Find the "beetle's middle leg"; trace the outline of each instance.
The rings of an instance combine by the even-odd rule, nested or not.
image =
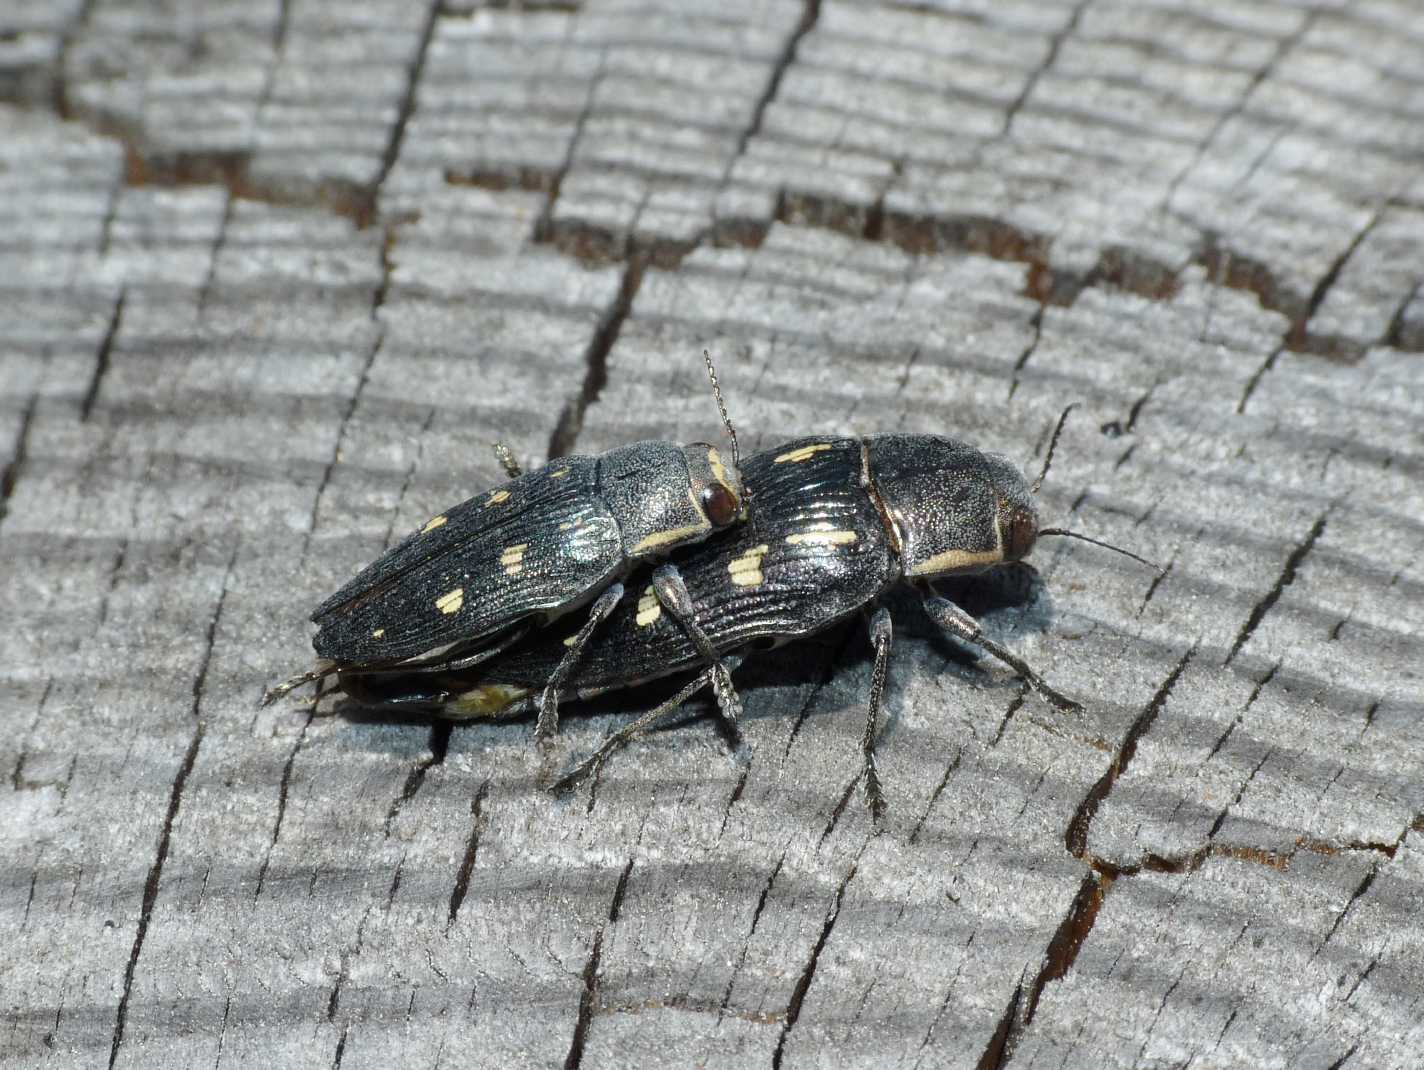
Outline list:
[[[536,725],[536,738],[543,747],[558,732],[558,706],[562,689],[574,670],[593,632],[610,614],[623,596],[624,588],[622,583],[615,582],[603,592],[590,608],[588,618],[569,643],[567,650],[547,681],[539,702],[539,713]]]
[[[652,586],[655,594],[661,604],[685,631],[706,663],[711,676],[711,682],[720,712],[732,735],[734,745],[738,758],[745,758],[745,750],[739,724],[742,704],[731,680],[730,672],[696,618],[692,600],[679,571],[671,562],[656,567],[652,574]]]
[[[996,658],[1008,665],[1037,692],[1064,712],[1079,712],[1083,707],[1054,689],[1024,661],[1002,646],[985,636],[977,621],[960,607],[942,596],[930,595],[924,598],[924,607],[931,620],[942,630],[951,636],[979,646]]]

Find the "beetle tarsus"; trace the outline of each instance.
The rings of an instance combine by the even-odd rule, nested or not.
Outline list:
[[[270,688],[265,690],[260,701],[260,707],[267,707],[294,690],[308,683],[319,682],[337,671],[339,667],[334,661],[320,661],[312,668]]]
[[[1012,669],[1039,694],[1063,712],[1080,712],[1083,708],[1081,704],[1065,696],[1050,685],[1023,660],[1001,645],[985,636],[975,619],[948,599],[936,595],[924,598],[924,607],[931,620],[950,636],[977,645]]]
[[[501,441],[496,441],[492,446],[493,451],[507,475],[512,479],[520,477],[523,473],[522,469],[509,446]]]

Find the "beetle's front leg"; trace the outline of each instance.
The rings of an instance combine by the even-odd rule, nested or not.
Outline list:
[[[942,596],[931,595],[924,597],[924,607],[930,619],[948,635],[977,645],[1015,670],[1032,688],[1058,708],[1066,712],[1076,712],[1082,710],[1082,705],[1063,695],[1051,686],[1025,662],[1002,646],[985,636],[977,621],[960,607]]]
[[[541,746],[546,746],[558,730],[558,706],[562,688],[572,674],[593,632],[611,613],[625,592],[622,583],[614,583],[603,592],[590,608],[588,619],[568,643],[568,648],[548,680],[539,702],[539,713],[536,725],[536,738]]]
[[[671,562],[656,567],[652,574],[652,586],[655,594],[661,604],[685,631],[708,666],[712,685],[719,709],[730,730],[738,757],[745,758],[745,750],[739,724],[742,707],[741,701],[732,683],[729,670],[715,649],[705,631],[697,621],[692,601],[679,571]]]

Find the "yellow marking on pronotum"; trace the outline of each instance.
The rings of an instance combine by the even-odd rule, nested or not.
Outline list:
[[[378,639],[384,636],[386,629],[384,628],[378,628],[371,633],[371,638]]]
[[[452,710],[456,719],[469,719],[496,716],[531,692],[528,688],[503,684],[487,684],[473,689],[458,696],[447,710]]]
[[[421,534],[426,534],[447,523],[448,518],[442,514],[431,519],[422,527]]]
[[[510,492],[504,489],[500,489],[492,493],[486,501],[486,507],[501,503],[510,498]]]
[[[793,545],[804,544],[818,544],[841,545],[855,543],[859,537],[856,532],[849,530],[818,530],[793,534],[786,537],[786,542]]]
[[[550,478],[558,479],[563,478],[568,475],[571,469],[568,467],[563,467],[556,471],[550,473]]]
[[[731,483],[725,466],[721,459],[718,451],[714,448],[708,448],[708,463],[714,477],[726,487],[731,488]]]
[[[708,530],[708,524],[696,524],[687,526],[668,529],[648,535],[642,539],[633,547],[632,552],[636,554],[652,550],[670,544],[684,541],[691,537],[702,533]]]
[[[514,544],[504,549],[500,558],[500,563],[507,575],[515,575],[522,571],[524,553],[530,544]]]
[[[833,449],[832,444],[822,443],[801,447],[774,457],[774,463],[797,463],[808,459],[818,452]]]
[[[913,576],[946,573],[962,569],[987,567],[1002,563],[1004,554],[1001,549],[978,552],[955,549],[936,554],[908,570],[907,575]]]
[[[728,569],[732,583],[743,586],[755,586],[763,582],[764,577],[761,571],[761,562],[763,557],[769,550],[769,544],[761,544],[748,550],[742,555],[729,562]]]
[[[640,597],[637,607],[636,624],[641,627],[648,627],[658,620],[662,612],[661,605],[652,586],[648,586]]]
[[[463,604],[464,592],[462,587],[458,587],[443,595],[435,601],[436,607],[444,614],[452,614],[460,610]]]

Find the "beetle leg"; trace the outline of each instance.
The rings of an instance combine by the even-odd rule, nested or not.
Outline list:
[[[405,682],[405,687],[384,692],[372,689],[360,680],[343,673],[338,679],[339,688],[360,708],[393,713],[425,712],[430,713],[440,711],[453,696],[444,688],[419,686],[413,681]]]
[[[522,469],[509,446],[501,441],[496,441],[492,446],[494,453],[507,474],[511,478],[516,478],[522,475]]]
[[[606,738],[597,750],[572,770],[550,785],[548,789],[551,794],[558,794],[570,789],[599,769],[611,754],[660,719],[676,710],[699,690],[713,682],[714,670],[710,668],[704,670],[692,681],[673,696]]]
[[[320,681],[338,671],[340,667],[336,661],[321,660],[311,669],[290,678],[282,683],[265,690],[259,705],[265,707],[270,705],[293,690],[307,683]]]
[[[566,651],[547,682],[539,702],[539,714],[536,726],[536,738],[543,746],[558,732],[558,708],[561,690],[573,672],[594,630],[613,610],[625,591],[622,583],[614,583],[603,592],[590,608],[588,618],[570,642]]]
[[[932,595],[924,598],[924,607],[931,620],[946,633],[954,637],[977,645],[1015,670],[1022,679],[1047,700],[1065,712],[1076,712],[1082,710],[1082,705],[1063,695],[1051,686],[1024,661],[1002,646],[985,636],[977,621],[961,608],[942,596]]]
[[[874,824],[878,827],[883,823],[885,806],[878,775],[874,751],[874,744],[885,684],[892,641],[892,625],[889,610],[883,606],[876,609],[870,620],[869,626],[875,657],[871,679],[867,717],[861,743],[866,794]]]
[[[732,683],[729,670],[717,653],[705,631],[697,621],[693,604],[680,573],[674,564],[666,563],[655,568],[652,574],[652,586],[659,601],[687,634],[707,664],[719,709],[731,732],[738,759],[745,759],[744,745],[739,725],[739,718],[742,711],[741,701]]]

